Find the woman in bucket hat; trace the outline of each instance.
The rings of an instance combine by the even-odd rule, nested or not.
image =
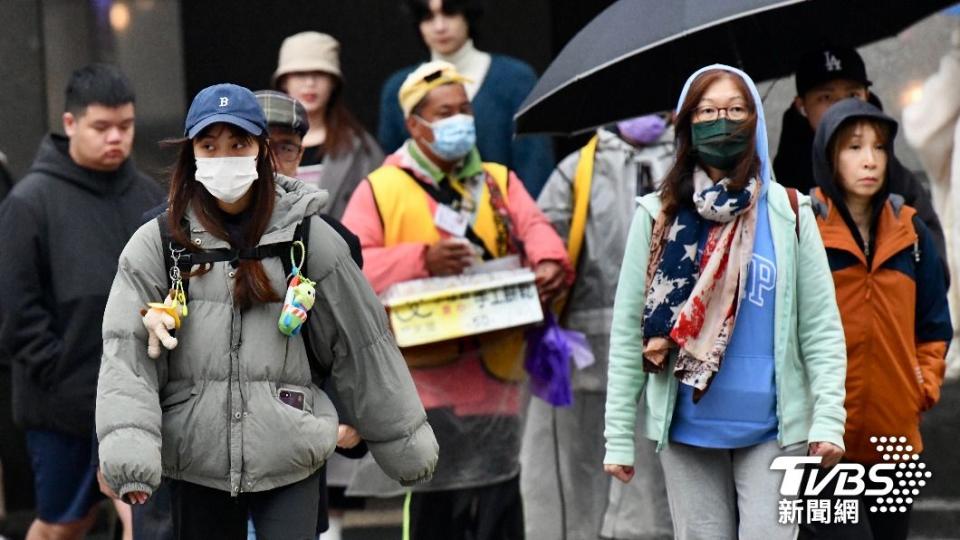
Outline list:
[[[316,32],[303,32],[287,37],[280,48],[277,68],[272,77],[272,85],[301,102],[306,110],[309,118],[309,130],[303,138],[303,154],[299,178],[329,192],[330,198],[326,211],[336,219],[340,219],[348,201],[358,183],[370,172],[381,165],[384,157],[377,143],[364,129],[346,107],[343,79],[340,65],[338,41],[329,35]]]

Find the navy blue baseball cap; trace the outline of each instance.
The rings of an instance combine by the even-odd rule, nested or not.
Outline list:
[[[192,139],[201,131],[211,124],[221,122],[231,124],[241,128],[257,137],[267,129],[267,123],[266,118],[254,94],[246,88],[232,84],[217,84],[203,89],[195,96],[187,114],[184,132],[185,136]]]

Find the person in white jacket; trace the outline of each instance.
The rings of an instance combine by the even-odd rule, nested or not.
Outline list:
[[[915,150],[929,177],[934,207],[941,220],[947,249],[948,264],[952,274],[950,282],[954,284],[948,292],[952,320],[957,320],[960,315],[960,287],[957,280],[960,276],[960,217],[956,207],[956,198],[960,193],[960,95],[957,91],[960,86],[960,21],[951,33],[951,48],[941,59],[939,70],[924,82],[920,98],[904,109],[902,125],[904,135],[909,143]],[[947,378],[954,379],[960,376],[960,331],[955,326],[953,339],[947,357]]]
[[[637,198],[656,190],[674,160],[674,135],[669,112],[642,116],[601,128],[587,146],[567,156],[556,168],[538,198],[538,205],[567,243],[578,276],[560,320],[562,327],[585,334],[594,362],[571,361],[573,404],[559,409],[538,398],[530,399],[521,455],[521,479],[527,540],[580,540],[602,538],[632,540],[671,537],[672,528],[662,472],[651,442],[640,437],[636,443],[646,459],[638,459],[638,480],[630,484],[615,482],[601,470],[604,453],[603,422],[610,326],[618,274],[630,226],[637,206]],[[584,175],[589,175],[588,217],[578,230],[576,196]],[[571,251],[577,235],[583,248],[578,256]]]

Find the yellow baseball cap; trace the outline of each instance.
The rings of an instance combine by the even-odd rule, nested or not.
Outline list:
[[[433,89],[446,84],[461,84],[473,81],[459,74],[454,65],[448,62],[438,60],[422,64],[407,76],[400,88],[398,95],[399,101],[405,118],[409,117],[412,111],[423,99]]]

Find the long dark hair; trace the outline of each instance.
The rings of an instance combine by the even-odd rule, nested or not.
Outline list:
[[[750,142],[731,172],[729,189],[738,190],[745,188],[750,179],[759,175],[760,162],[756,152],[755,135],[758,118],[752,94],[745,81],[734,73],[720,69],[712,69],[702,73],[691,83],[675,122],[676,156],[675,162],[665,177],[660,189],[663,211],[669,216],[673,216],[680,207],[692,205],[694,187],[692,178],[694,170],[698,163],[697,153],[692,144],[692,129],[693,117],[699,103],[710,86],[721,79],[729,78],[744,96],[750,113],[739,131],[745,134]]]
[[[335,84],[330,96],[325,112],[326,134],[324,145],[326,153],[333,157],[354,151],[354,139],[359,139],[362,144],[367,144],[363,136],[364,130],[360,123],[349,110],[343,96],[343,81],[338,77],[334,76]]]
[[[194,252],[201,250],[192,243],[181,225],[188,208],[192,207],[201,225],[215,237],[231,241],[223,223],[216,199],[195,179],[196,171],[195,156],[191,139],[175,139],[164,143],[180,147],[171,177],[169,193],[168,227],[177,243]],[[258,178],[251,187],[253,194],[249,209],[252,215],[243,232],[244,245],[233,248],[247,248],[256,246],[264,232],[272,215],[275,204],[273,156],[267,141],[266,131],[257,137],[231,124],[216,123],[199,132],[198,137],[202,137],[221,126],[239,139],[247,143],[256,141],[259,146],[257,161]],[[273,289],[260,261],[254,260],[240,260],[235,277],[234,302],[242,309],[247,309],[257,302],[264,303],[281,301],[281,297]],[[207,265],[191,273],[191,277],[202,275],[211,270],[211,266]]]

